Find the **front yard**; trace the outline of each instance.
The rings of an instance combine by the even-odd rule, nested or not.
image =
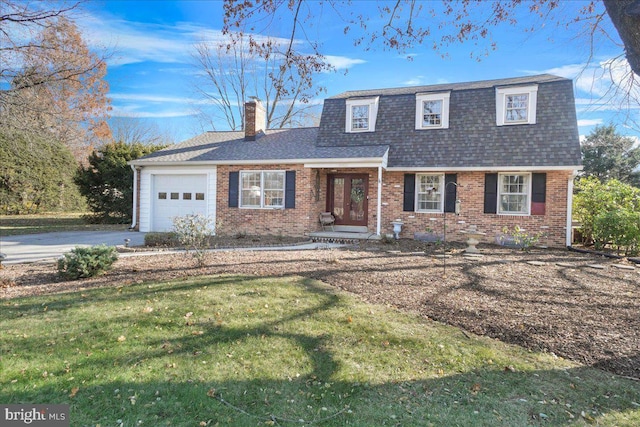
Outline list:
[[[557,250],[537,250],[527,253],[486,245],[483,258],[465,259],[457,250],[447,262],[445,279],[442,260],[413,246],[402,242],[398,245],[380,245],[341,250],[211,253],[204,269],[196,268],[193,259],[183,254],[121,258],[106,276],[77,282],[59,281],[53,265],[13,265],[0,272],[2,280],[0,402],[71,403],[72,425],[234,425],[291,425],[315,422],[321,425],[528,425],[547,421],[552,425],[576,424],[637,425],[640,421],[640,382],[622,376],[640,378],[640,271],[612,267],[617,261]]]

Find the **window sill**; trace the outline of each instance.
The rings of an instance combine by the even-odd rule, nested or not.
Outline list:
[[[531,216],[530,213],[512,212],[498,212],[497,215],[508,216]]]

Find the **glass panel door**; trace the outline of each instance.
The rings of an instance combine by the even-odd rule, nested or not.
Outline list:
[[[359,225],[367,226],[367,213],[368,179],[368,175],[358,174],[339,174],[329,176],[328,187],[327,210],[333,213],[336,219],[336,225]]]
[[[345,201],[344,197],[345,179],[342,177],[334,177],[332,181],[333,194],[332,195],[332,207],[331,211],[336,219],[336,223],[340,223],[344,218],[345,208],[344,210]]]
[[[350,209],[350,221],[354,223],[361,223],[364,219],[366,215],[365,209],[366,193],[365,179],[361,178],[350,178],[350,199],[349,203]]]

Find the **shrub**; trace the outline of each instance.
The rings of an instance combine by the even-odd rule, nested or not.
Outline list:
[[[206,250],[209,245],[209,240],[212,234],[212,219],[200,214],[190,214],[188,215],[173,218],[174,231],[177,235],[179,240],[185,247],[187,251],[192,250],[193,257],[195,258],[199,266],[203,266],[205,262]]]
[[[58,274],[67,279],[76,280],[76,279],[92,277],[99,275],[110,269],[112,265],[118,258],[118,254],[113,246],[100,245],[86,248],[84,247],[77,247],[70,252],[65,254],[58,261]]]
[[[637,212],[640,210],[640,189],[634,187],[630,185],[622,183],[616,180],[611,180],[605,183],[601,183],[597,178],[594,177],[580,178],[576,183],[576,193],[573,200],[573,219],[581,223],[581,230],[583,237],[583,243],[589,243],[595,240],[594,229],[596,217],[605,213],[618,211]]]
[[[180,246],[181,243],[178,234],[174,232],[150,232],[145,235],[144,240],[145,246],[154,247],[175,247]]]
[[[595,248],[601,250],[610,245],[615,248],[618,254],[624,249],[624,256],[632,256],[637,255],[640,251],[640,212],[631,212],[624,210],[614,210],[616,211],[604,212],[596,216],[594,220],[593,231],[593,239]]]
[[[517,225],[512,229],[507,228],[509,227],[504,227],[502,230],[504,234],[500,236],[500,240],[503,241],[509,238],[513,241],[513,245],[523,250],[529,250],[533,246],[537,244],[544,233],[540,232],[531,234],[526,232],[526,231]]]

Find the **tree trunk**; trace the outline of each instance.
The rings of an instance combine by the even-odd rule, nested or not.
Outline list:
[[[616,29],[625,47],[625,55],[633,71],[636,75],[640,76],[640,0],[603,0],[606,10]]]

